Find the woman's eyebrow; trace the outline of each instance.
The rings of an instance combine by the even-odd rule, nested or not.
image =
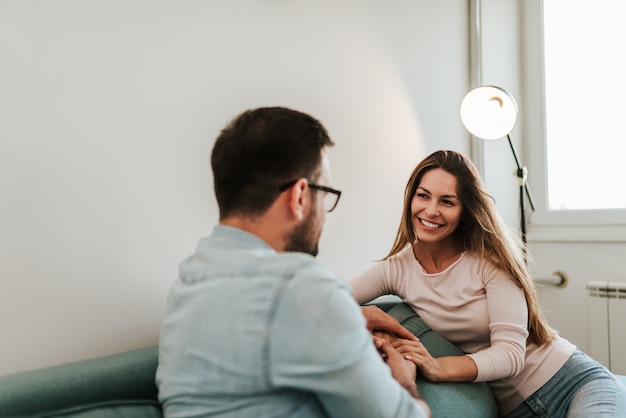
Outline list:
[[[458,200],[459,200],[457,196],[453,194],[449,195],[444,195],[440,197],[444,198],[448,198],[448,199],[452,198]],[[421,190],[429,194],[432,194],[429,190],[421,186],[418,186],[417,190]]]

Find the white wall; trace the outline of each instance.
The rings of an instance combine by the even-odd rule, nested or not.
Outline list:
[[[152,1],[144,0],[3,0],[0,4],[0,302],[0,375],[155,344],[167,290],[176,275],[178,263],[193,251],[198,238],[209,233],[217,218],[208,158],[214,138],[228,119],[246,108],[265,105],[283,105],[306,111],[322,120],[338,145],[331,151],[335,185],[344,191],[338,210],[329,216],[319,258],[345,276],[355,273],[388,251],[399,219],[403,187],[412,168],[427,153],[443,147],[469,152],[468,137],[460,123],[457,107],[468,88],[467,1],[293,0]]]

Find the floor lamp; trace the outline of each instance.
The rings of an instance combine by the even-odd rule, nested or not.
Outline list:
[[[523,242],[525,252],[527,241],[525,203],[525,194],[528,199],[532,212],[536,209],[527,184],[527,168],[521,164],[509,135],[517,122],[518,109],[514,98],[507,92],[499,87],[491,86],[483,86],[471,90],[462,100],[460,111],[462,121],[466,129],[475,137],[485,140],[498,140],[506,136],[517,166],[516,175],[519,180],[519,192],[520,224],[521,238]]]

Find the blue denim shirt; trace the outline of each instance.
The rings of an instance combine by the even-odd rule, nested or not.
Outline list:
[[[305,253],[278,253],[256,236],[235,228],[217,225],[211,236],[200,241],[196,253],[180,264],[180,278],[173,283],[168,297],[166,314],[161,329],[159,359],[156,381],[166,417],[203,417],[208,416],[252,418],[287,417],[425,417],[422,409],[394,379],[373,345],[362,314],[346,283]]]

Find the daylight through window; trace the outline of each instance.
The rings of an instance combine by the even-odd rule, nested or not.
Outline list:
[[[626,39],[626,2],[622,0],[544,0],[544,45],[546,124],[546,139],[548,190],[548,206],[550,210],[569,210],[626,208],[626,174],[624,170],[626,146],[626,64],[624,44]]]

